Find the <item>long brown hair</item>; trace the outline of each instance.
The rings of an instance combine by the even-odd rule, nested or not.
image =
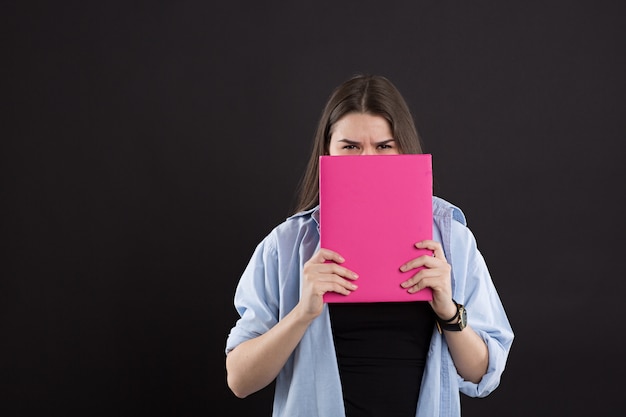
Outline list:
[[[384,117],[389,122],[392,133],[400,152],[404,154],[423,154],[420,137],[415,126],[414,120],[404,99],[396,87],[384,76],[358,74],[354,76],[335,88],[328,100],[321,115],[314,138],[311,154],[303,177],[300,183],[297,202],[294,213],[315,207],[319,201],[319,157],[328,153],[331,134],[334,124],[345,115],[352,112],[365,113]]]

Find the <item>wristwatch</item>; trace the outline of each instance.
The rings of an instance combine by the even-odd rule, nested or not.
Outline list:
[[[451,331],[460,331],[464,329],[467,324],[467,313],[464,305],[458,303],[454,300],[452,300],[455,304],[457,308],[456,314],[450,319],[446,320],[442,319],[438,316],[436,316],[436,322],[438,329],[440,333],[444,330]]]

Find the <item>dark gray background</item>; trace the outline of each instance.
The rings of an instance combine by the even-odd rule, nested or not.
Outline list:
[[[405,95],[434,163],[435,193],[462,207],[486,258],[517,337],[500,387],[486,399],[463,399],[464,416],[622,415],[625,404],[623,376],[626,369],[620,337],[624,329],[624,161],[626,45],[623,1],[534,1],[300,2],[275,5],[264,2],[15,2],[2,2],[1,145],[0,413],[4,416],[270,415],[271,388],[239,401],[225,387],[224,342],[236,315],[231,303],[235,285],[255,245],[288,214],[320,112],[331,89],[357,71],[387,75]]]

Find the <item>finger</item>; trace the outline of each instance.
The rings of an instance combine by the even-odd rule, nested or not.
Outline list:
[[[343,279],[345,278],[353,280],[358,278],[358,274],[346,268],[336,264],[332,263],[327,263],[320,266],[318,270],[320,273],[327,274],[333,274],[338,277]]]
[[[408,293],[414,293],[419,291],[427,287],[428,287],[428,278],[421,276],[417,277],[417,275],[409,280],[402,283],[401,286],[406,289]]]
[[[320,294],[330,291],[346,294],[358,288],[358,286],[351,281],[341,276],[333,274],[319,274],[317,277],[315,286],[316,286]]]
[[[434,268],[441,265],[441,261],[445,262],[445,259],[436,258],[430,255],[423,255],[408,262],[400,267],[400,272],[406,272],[412,269],[415,269],[423,267]]]
[[[351,281],[344,279],[340,278],[340,279],[333,281],[333,291],[338,292],[338,291],[344,293],[347,291],[348,293],[358,288],[358,286]]]
[[[321,248],[311,257],[310,261],[317,263],[323,263],[327,261],[331,261],[339,263],[342,263],[346,260],[338,253],[329,249]]]
[[[434,289],[439,286],[438,277],[434,276],[420,275],[419,279],[412,279],[408,281],[402,283],[401,286],[406,289],[408,293],[414,293],[428,287]]]
[[[348,295],[359,287],[349,282],[344,280],[344,286],[340,283],[334,282],[330,282],[324,283],[325,285],[320,285],[321,294],[328,292],[333,292],[338,293],[344,295]]]
[[[419,249],[428,249],[433,251],[433,257],[441,259],[445,259],[445,254],[443,250],[442,245],[438,242],[431,240],[423,240],[415,244],[415,247]]]
[[[419,268],[417,273],[415,274],[410,278],[400,284],[402,288],[408,288],[417,285],[424,277],[424,271],[428,271],[428,269],[421,267],[423,268]]]
[[[401,283],[402,288],[407,288],[419,284],[420,289],[426,287],[433,287],[446,284],[442,280],[449,276],[449,270],[446,264],[431,258],[434,261],[439,263],[442,266],[438,268],[427,268],[429,267],[420,268],[412,277]]]

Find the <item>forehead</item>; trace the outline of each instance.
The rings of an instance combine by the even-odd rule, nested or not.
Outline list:
[[[382,136],[389,139],[391,136],[391,127],[389,123],[383,116],[366,113],[348,113],[338,120],[331,128],[331,139],[340,139],[342,138],[357,139],[372,137],[378,138]]]

